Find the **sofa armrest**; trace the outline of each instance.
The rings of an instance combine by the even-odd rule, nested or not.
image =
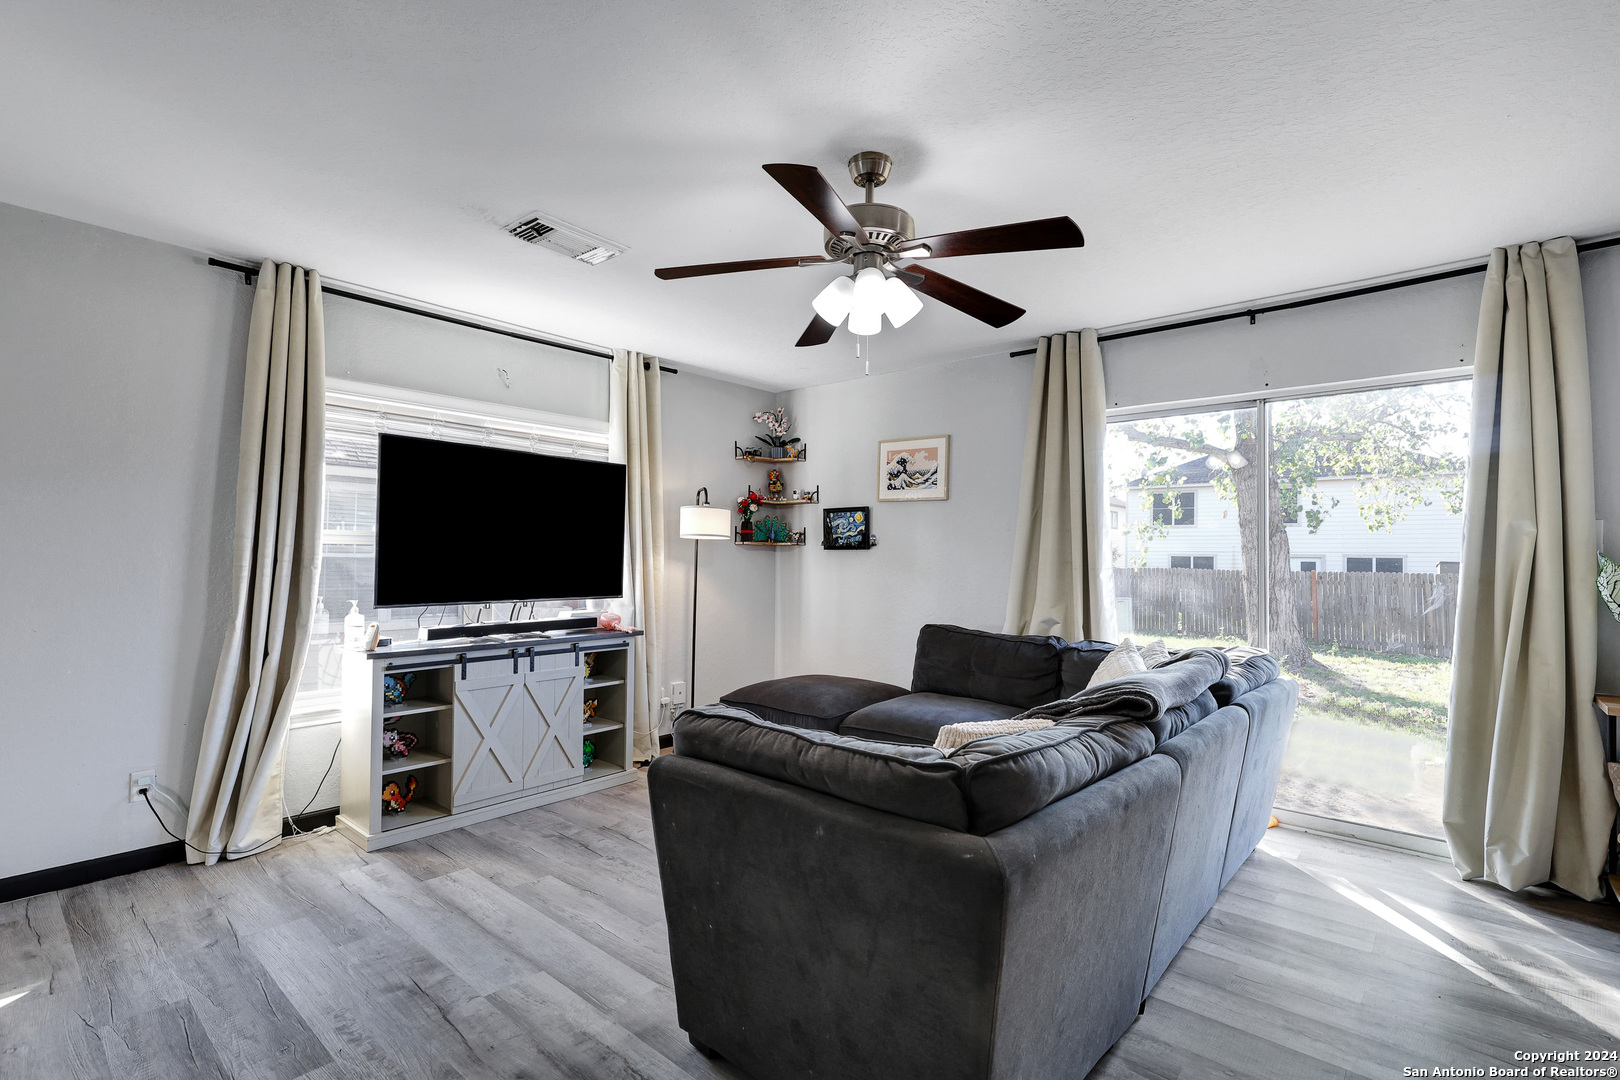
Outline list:
[[[986,838],[1004,870],[1007,892],[1007,924],[996,1022],[993,1075],[997,1077],[1082,1077],[1135,1020],[1142,996],[1164,884],[1181,785],[1178,765],[1164,756],[1154,754]]]
[[[1002,935],[1003,877],[986,839],[897,816],[706,761],[674,755],[655,759],[648,778],[680,1024],[685,1030],[754,1076],[775,1078],[869,1076],[975,1079],[987,1077]]]

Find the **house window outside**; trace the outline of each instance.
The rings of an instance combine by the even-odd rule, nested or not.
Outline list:
[[[1403,573],[1405,559],[1400,557],[1346,557],[1346,572],[1379,573]]]
[[[1196,501],[1194,492],[1177,492],[1175,493],[1154,493],[1152,497],[1152,515],[1155,523],[1166,526],[1171,525],[1191,527],[1196,526]]]
[[[1215,558],[1211,556],[1170,556],[1170,568],[1206,570],[1215,570]]]
[[[1443,574],[1456,575],[1460,573],[1460,561],[1442,561],[1438,563],[1437,572]]]

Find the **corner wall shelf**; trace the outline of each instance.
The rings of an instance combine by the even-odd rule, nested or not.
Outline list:
[[[801,462],[807,459],[807,447],[801,444],[793,456],[773,457],[754,452],[759,448],[750,448],[746,450],[734,441],[734,459],[740,461],[774,464]]]

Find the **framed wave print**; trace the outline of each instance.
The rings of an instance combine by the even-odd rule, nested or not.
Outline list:
[[[949,434],[916,438],[885,440],[879,443],[878,501],[912,501],[943,500],[948,498]]]

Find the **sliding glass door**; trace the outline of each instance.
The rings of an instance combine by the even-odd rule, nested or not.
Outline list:
[[[1278,495],[1270,527],[1288,561],[1275,567],[1288,597],[1272,626],[1272,651],[1285,655],[1302,692],[1276,802],[1279,808],[1424,836],[1442,838],[1441,791],[1457,595],[1471,382],[1450,382],[1269,403],[1271,457]]]
[[[1422,836],[1441,837],[1440,792],[1462,534],[1461,515],[1471,383],[1455,381],[1269,402],[1221,410],[1116,422],[1109,429],[1110,518],[1122,634],[1179,645],[1247,643],[1268,648],[1300,684],[1302,695],[1276,801],[1283,810]]]

